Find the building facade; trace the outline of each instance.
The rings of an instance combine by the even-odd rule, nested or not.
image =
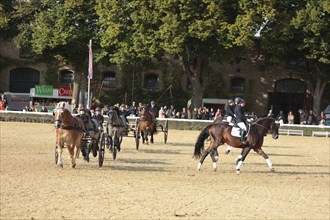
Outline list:
[[[312,85],[308,82],[301,79],[293,64],[288,63],[276,66],[265,66],[263,62],[259,57],[252,55],[246,58],[222,64],[214,62],[210,65],[212,71],[221,76],[222,82],[222,89],[224,93],[204,98],[233,99],[238,95],[246,100],[248,109],[257,115],[262,116],[266,115],[270,108],[275,114],[282,110],[286,114],[291,110],[298,119],[298,109],[311,109],[311,97]],[[37,85],[47,84],[47,65],[43,63],[39,63],[34,61],[32,53],[26,50],[19,49],[11,42],[0,41],[0,56],[1,60],[0,77],[0,93],[8,92],[17,93],[29,93],[30,89]],[[95,75],[92,84],[92,91],[99,94],[101,90],[109,91],[123,87],[126,82],[121,68],[117,65],[111,65],[100,63],[94,66]],[[152,91],[163,90],[165,84],[163,80],[165,75],[172,70],[176,68],[181,68],[178,63],[173,62],[165,68],[155,68],[144,71],[140,80],[136,80],[133,72],[130,80],[134,87]],[[58,68],[55,86],[62,85],[71,85],[74,71],[68,66],[64,65]],[[186,76],[182,75],[180,79],[180,84],[183,90],[189,92],[192,88]],[[87,80],[82,80],[82,90],[87,90]],[[129,94],[133,91],[128,91]]]

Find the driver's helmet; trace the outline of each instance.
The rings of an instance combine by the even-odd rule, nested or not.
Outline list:
[[[101,109],[100,106],[99,108],[98,106],[95,110],[95,111],[99,111],[100,113]]]
[[[228,104],[234,103],[234,100],[230,99],[228,100]]]
[[[240,104],[244,103],[245,105],[245,100],[243,99],[241,99]]]
[[[151,101],[151,105],[155,105],[157,103],[155,101]]]
[[[240,103],[242,99],[240,97],[236,97],[235,100],[235,104],[239,104]]]

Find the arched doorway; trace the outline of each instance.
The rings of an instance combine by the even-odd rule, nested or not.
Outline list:
[[[34,69],[25,67],[19,67],[21,68],[12,69],[10,72],[10,83],[9,90],[10,92],[19,93],[29,93],[31,88],[35,87],[35,85],[39,85],[40,76],[40,72]]]
[[[298,79],[289,78],[285,79],[282,79],[275,82],[275,91],[268,93],[268,109],[273,108],[273,112],[276,117],[280,111],[283,111],[284,115],[287,116],[288,112],[292,111],[295,117],[295,123],[299,123],[299,117],[298,110],[303,108],[306,95],[306,83]]]

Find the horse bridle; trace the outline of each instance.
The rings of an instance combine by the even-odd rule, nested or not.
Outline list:
[[[264,126],[257,123],[253,123],[255,124],[266,129],[267,131],[267,133],[273,133],[276,131],[273,131],[271,132],[270,128],[268,128]],[[276,126],[278,124],[280,124],[275,121]]]

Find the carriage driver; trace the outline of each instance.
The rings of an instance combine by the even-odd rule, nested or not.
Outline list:
[[[234,110],[234,106],[235,104],[233,100],[231,98],[230,100],[229,98],[228,103],[225,109],[225,113],[227,117],[226,119],[228,123],[232,123],[232,121],[235,117]]]
[[[236,106],[234,112],[236,117],[235,120],[237,124],[241,129],[240,134],[241,138],[241,142],[243,145],[247,145],[246,144],[245,136],[247,129],[246,125],[247,119],[245,116],[243,108],[245,105],[245,101],[239,97],[236,97],[235,100]]]

